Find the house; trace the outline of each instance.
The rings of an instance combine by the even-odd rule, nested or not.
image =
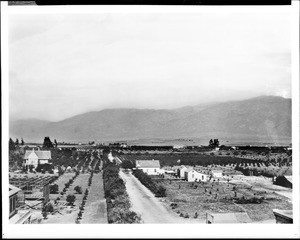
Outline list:
[[[197,181],[196,180],[201,178],[199,172],[198,172],[193,169],[188,169],[184,172],[185,176],[186,177],[184,177],[186,181],[191,182]]]
[[[206,223],[209,224],[220,224],[225,223],[229,224],[236,223],[250,223],[252,222],[250,218],[246,212],[242,212],[224,213],[208,213],[207,211],[206,216]]]
[[[207,171],[200,171],[198,175],[200,177],[196,180],[200,181],[205,182],[209,181],[211,176],[210,175]]]
[[[211,170],[211,176],[214,178],[220,178],[224,175],[223,174],[222,170]]]
[[[279,224],[292,224],[293,222],[293,211],[291,210],[285,210],[273,209],[273,213],[276,219],[276,223]]]
[[[182,165],[183,166],[179,166],[181,167],[177,169],[177,174],[180,178],[184,178],[185,176],[185,171],[189,170],[188,169],[186,166]]]
[[[51,151],[46,151],[34,150],[34,148],[31,150],[26,150],[24,158],[26,167],[27,166],[31,166],[30,165],[35,167],[35,169],[38,165],[39,164],[48,164],[51,159]]]
[[[141,170],[149,175],[157,175],[162,173],[160,169],[160,164],[159,160],[154,160],[154,159],[152,160],[136,160],[136,168]]]

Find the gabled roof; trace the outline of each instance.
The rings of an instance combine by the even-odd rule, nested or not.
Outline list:
[[[246,212],[234,212],[232,213],[207,213],[212,216],[213,216],[213,222],[216,223],[249,223],[252,221]]]
[[[284,175],[284,176],[288,181],[292,183],[292,176],[290,176]]]
[[[160,168],[160,164],[159,160],[136,160],[136,167],[139,168]]]
[[[282,215],[280,216],[286,217],[292,219],[293,219],[293,211],[291,210],[287,210],[273,209],[273,213],[277,215]]]
[[[39,160],[40,159],[51,159],[51,151],[41,151],[39,150],[37,151],[33,149],[34,150],[26,150],[25,154],[24,159],[28,159],[28,158],[31,153],[35,153]]]
[[[9,185],[9,196],[11,196],[19,192],[20,190],[21,192],[21,189],[14,186],[10,184]]]

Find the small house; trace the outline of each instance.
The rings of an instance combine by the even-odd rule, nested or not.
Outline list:
[[[197,180],[202,182],[206,182],[209,181],[210,177],[209,173],[205,171],[200,171],[199,174],[199,178]]]
[[[49,162],[51,159],[51,151],[46,151],[34,150],[34,148],[31,150],[26,150],[24,157],[25,163],[26,166],[30,166],[30,165],[35,167],[35,169],[38,165],[39,164],[49,164]]]
[[[193,182],[199,180],[201,177],[200,173],[193,169],[189,169],[184,172],[185,176],[186,177],[184,177],[186,181],[191,182]]]
[[[180,178],[184,178],[185,176],[185,171],[189,170],[188,169],[186,166],[182,165],[183,166],[179,166],[181,167],[177,169],[177,174]]]
[[[224,175],[223,174],[222,170],[211,170],[211,176],[214,178],[220,178]]]
[[[151,160],[136,160],[136,169],[141,169],[143,172],[148,174],[149,175],[158,175],[162,173],[162,171],[160,169],[160,164],[159,160],[154,160],[155,159]]]
[[[208,213],[207,211],[206,216],[206,223],[209,224],[220,224],[225,223],[223,224],[244,223],[250,223],[252,222],[250,218],[246,212],[241,212],[223,213]]]

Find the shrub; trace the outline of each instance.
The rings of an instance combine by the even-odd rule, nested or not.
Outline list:
[[[47,203],[49,204],[44,205],[42,211],[45,212],[52,212],[50,213],[54,212],[54,208],[52,204],[51,203]]]
[[[166,197],[166,188],[160,185],[157,190],[156,194],[154,195],[157,197]]]
[[[187,212],[184,216],[184,218],[189,218],[189,214]]]
[[[56,184],[52,185],[50,185],[50,194],[54,194],[58,193],[59,189],[58,185]]]
[[[107,161],[104,161],[103,170],[103,179],[105,196],[107,203],[107,207],[108,223],[141,223],[141,217],[134,212],[130,210],[130,204],[128,196],[126,192],[125,182],[119,177],[119,168],[116,164],[112,163],[111,164],[107,158]]]
[[[73,189],[75,190],[77,194],[82,194],[82,188],[79,186],[77,186]]]
[[[75,195],[73,195],[70,194],[66,197],[66,201],[69,203],[67,204],[72,206],[74,203],[76,199]]]
[[[165,188],[161,186],[157,187],[157,186],[150,176],[142,171],[143,170],[137,170],[133,172],[134,176],[138,178],[139,181],[151,191],[155,194],[156,197],[163,197],[167,196],[165,194],[166,189]]]

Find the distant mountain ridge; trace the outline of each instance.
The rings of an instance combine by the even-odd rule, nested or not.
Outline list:
[[[261,138],[275,140],[283,137],[287,138],[291,137],[291,99],[274,96],[262,96],[240,101],[233,101],[220,103],[202,104],[195,106],[189,106],[170,110],[140,109],[125,108],[119,109],[107,109],[81,114],[56,122],[52,122],[33,119],[19,120],[10,122],[10,137],[15,138],[23,137],[26,141],[41,141],[45,136],[62,141],[71,141],[75,142],[95,140],[101,141],[108,140],[118,140],[122,139],[126,140],[152,138],[178,138],[201,137],[206,136],[210,138],[214,137],[239,138]]]

